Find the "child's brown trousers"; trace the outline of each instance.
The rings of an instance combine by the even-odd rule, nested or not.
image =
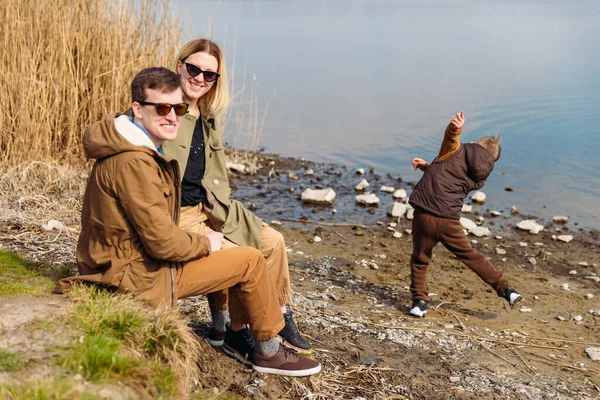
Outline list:
[[[432,255],[432,250],[439,241],[457,257],[477,274],[481,279],[487,283],[497,292],[498,296],[503,296],[505,289],[510,285],[502,272],[496,269],[486,257],[473,249],[463,230],[462,226],[459,220],[440,218],[417,208],[414,213],[414,218],[412,223],[413,251],[410,262],[411,270],[411,285],[410,289],[413,300],[418,299],[429,301],[427,281],[427,271]]]

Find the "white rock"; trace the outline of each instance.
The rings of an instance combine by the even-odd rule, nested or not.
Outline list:
[[[473,244],[477,244],[478,242],[478,241],[473,239],[472,241],[471,239],[471,243]]]
[[[365,169],[363,168],[358,168],[356,171],[357,174],[364,175],[365,173]]]
[[[575,270],[571,270],[570,272],[569,270],[569,275],[577,275],[578,272]]]
[[[568,222],[568,217],[566,216],[558,215],[553,217],[553,222],[560,223],[564,223]]]
[[[501,216],[501,212],[494,210],[490,211],[490,213],[491,215],[496,217]]]
[[[306,170],[304,174],[307,176],[311,176],[314,175],[314,171],[313,169],[310,169]]]
[[[486,197],[487,197],[485,193],[481,191],[477,191],[471,195],[471,199],[475,202],[479,203],[483,203],[486,201]]]
[[[561,235],[557,236],[557,239],[566,243],[567,243],[573,240],[573,236],[571,235]]]
[[[467,218],[461,217],[460,220],[462,227],[468,231],[470,231],[478,226],[477,225],[474,221],[473,221]]]
[[[536,261],[535,257],[529,257],[528,260],[531,264],[535,266],[537,263],[537,259]]]
[[[393,232],[397,231],[396,230],[394,227],[390,226],[389,225],[386,229],[389,231]]]
[[[581,261],[583,262],[579,262],[578,265],[583,266],[588,266],[588,263],[585,261]]]
[[[50,231],[55,229],[60,230],[64,229],[64,224],[61,222],[57,220],[50,220],[42,224],[42,228],[47,231]]]
[[[583,320],[583,317],[580,315],[575,315],[574,317],[573,315],[573,320],[579,322]]]
[[[412,233],[412,229],[405,229],[405,233],[410,235]]]
[[[463,204],[462,207],[461,212],[466,213],[470,213],[472,210],[472,205]]]
[[[454,325],[452,324],[447,324],[443,326],[447,329],[454,329]]]
[[[586,293],[588,294],[585,294],[584,298],[590,300],[588,299],[592,299],[594,296],[594,295],[590,293]]]
[[[520,222],[517,224],[517,228],[528,231],[533,234],[536,234],[540,232],[544,227],[536,222],[536,220],[531,219],[529,220],[524,220]]]
[[[366,193],[368,194],[363,194],[355,196],[355,201],[360,204],[369,205],[375,205],[379,203],[380,199],[373,193]]]
[[[88,179],[89,178],[89,174],[85,173],[81,173],[80,176],[80,178],[84,179]]]
[[[377,264],[373,262],[370,262],[369,264],[369,268],[374,270],[378,270],[379,268]]]
[[[500,240],[504,239],[503,238],[503,236],[497,235],[496,234],[495,239]]]
[[[532,312],[532,309],[527,307],[521,307],[519,311],[522,313],[528,313]]]
[[[469,232],[478,237],[489,236],[491,236],[491,232],[490,232],[489,228],[485,227],[477,226],[471,230]]]
[[[281,227],[282,226],[282,222],[277,220],[273,220],[269,223],[273,226]]]
[[[512,214],[516,214],[518,211],[516,207],[516,206],[513,205],[511,208],[511,212]]]
[[[304,190],[301,196],[301,200],[305,203],[321,204],[330,205],[334,202],[336,195],[335,191],[331,188],[319,190],[315,190],[308,188]]]
[[[397,189],[393,194],[393,198],[403,200],[407,198],[407,193],[405,189],[401,188],[399,189]]]
[[[559,315],[560,316],[558,316],[555,318],[560,321],[564,321],[567,319],[564,317]]]
[[[390,227],[395,228],[397,225],[397,223],[395,222],[390,222],[389,225]]]
[[[519,242],[519,246],[522,247],[526,247],[529,245],[525,242]]]
[[[396,232],[393,233],[393,237],[396,238],[400,238],[402,237],[402,233],[396,231]]]
[[[459,382],[460,381],[460,377],[456,376],[452,376],[449,378],[450,382],[455,383]]]
[[[600,361],[600,348],[599,348],[589,347],[591,348],[587,348],[585,351],[589,358],[594,361]]]
[[[587,276],[583,279],[587,279],[592,280],[596,282],[600,282],[600,277],[596,276]]]
[[[245,173],[246,171],[246,166],[243,164],[238,163],[234,163],[230,161],[226,161],[226,168],[230,170],[235,171],[242,173]]]
[[[508,254],[507,253],[507,251],[505,249],[501,248],[496,248],[495,250],[497,254],[502,255]]]
[[[382,226],[384,225],[384,222],[380,221],[377,221],[377,225]]]
[[[413,220],[414,218],[414,208],[409,208],[407,211],[406,215],[406,219],[409,220]]]
[[[383,192],[389,193],[393,193],[394,192],[394,188],[392,187],[387,186],[383,186],[379,189]]]
[[[314,243],[318,243],[322,241],[321,237],[317,236],[314,236],[313,241]]]
[[[397,202],[395,202],[389,206],[387,210],[387,214],[393,217],[401,218],[405,213],[406,213],[407,209],[405,205],[401,203]]]
[[[362,179],[355,187],[355,190],[360,191],[364,190],[365,188],[369,186],[369,184],[367,180],[366,179]]]
[[[571,290],[569,288],[569,284],[567,283],[565,283],[561,285],[561,289],[567,291]]]
[[[335,209],[332,209],[332,214],[336,214],[337,213],[337,209],[333,208]]]
[[[534,246],[538,246],[539,247],[544,246],[544,243],[538,242],[534,242],[533,244]]]

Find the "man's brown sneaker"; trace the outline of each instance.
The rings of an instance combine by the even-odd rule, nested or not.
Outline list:
[[[315,360],[301,356],[295,351],[282,344],[281,343],[277,354],[271,357],[264,357],[256,352],[254,354],[253,369],[258,372],[298,377],[307,376],[319,373],[321,370],[321,364]]]

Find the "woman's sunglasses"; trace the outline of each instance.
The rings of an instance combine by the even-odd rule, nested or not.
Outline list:
[[[159,116],[164,116],[168,115],[171,111],[171,109],[174,109],[177,116],[182,116],[188,112],[188,104],[186,103],[173,104],[165,103],[158,103],[142,101],[137,101],[141,105],[151,105],[155,107],[156,111]]]
[[[212,71],[205,71],[201,69],[197,66],[193,64],[185,62],[183,60],[181,61],[186,67],[187,72],[190,76],[195,77],[202,73],[205,81],[208,82],[212,82],[216,80],[220,75],[219,73]]]

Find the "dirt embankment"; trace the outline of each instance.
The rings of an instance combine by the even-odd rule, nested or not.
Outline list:
[[[585,349],[600,348],[600,253],[597,232],[578,233],[573,241],[566,243],[551,239],[555,229],[570,230],[560,226],[549,227],[535,236],[515,230],[505,220],[503,237],[472,238],[474,247],[489,257],[524,297],[525,301],[513,310],[472,272],[441,246],[435,247],[429,275],[429,286],[432,298],[430,311],[424,319],[408,316],[410,274],[408,264],[413,245],[408,230],[412,221],[373,217],[382,223],[359,228],[320,218],[324,211],[304,207],[297,211],[271,213],[259,203],[256,210],[268,223],[277,218],[284,221],[280,227],[288,246],[294,297],[292,308],[299,326],[315,344],[315,357],[323,363],[323,372],[318,376],[301,380],[255,374],[204,344],[199,364],[203,373],[200,385],[216,393],[230,392],[262,398],[315,398],[367,399],[410,398],[424,399],[469,398],[535,399],[558,398],[600,398],[600,361],[591,361]],[[0,225],[0,242],[4,248],[52,260],[72,259],[77,233],[67,232],[61,236],[21,223]],[[200,297],[182,302],[181,307],[190,317],[200,335],[206,334],[209,316],[205,299]],[[235,180],[239,193],[246,185],[261,186],[266,195],[253,197],[268,204],[270,194],[284,192],[266,178],[267,168],[264,175]],[[296,219],[307,214],[316,214],[316,224],[289,223],[283,218]],[[395,239],[387,228],[390,222],[398,223],[394,229],[404,235]],[[4,306],[1,318],[9,318]],[[5,329],[2,344],[11,331]],[[300,161],[293,170],[300,171]],[[314,242],[315,235],[323,240]]]

